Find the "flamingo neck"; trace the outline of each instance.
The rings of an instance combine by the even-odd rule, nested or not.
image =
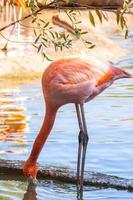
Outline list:
[[[57,108],[52,107],[48,106],[46,106],[46,112],[44,120],[41,128],[39,132],[37,137],[36,138],[34,143],[33,146],[30,156],[28,160],[30,160],[32,162],[36,162],[41,151],[49,135],[54,124],[55,119],[57,111]]]

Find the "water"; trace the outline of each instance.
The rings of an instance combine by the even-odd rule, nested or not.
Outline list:
[[[23,200],[40,200],[44,199],[51,200],[67,200],[68,198],[72,200],[77,200],[77,198],[76,187],[70,184],[69,185],[64,183],[64,184],[52,181],[44,181],[39,183],[37,187],[28,187],[25,183],[16,181],[3,181],[1,182],[0,183],[1,188],[0,195],[0,199],[3,200],[8,200],[13,199],[18,200],[22,199]],[[132,193],[128,193],[127,191],[119,191],[112,189],[98,189],[93,187],[89,188],[85,187],[84,194],[84,200],[90,199],[93,200],[104,200],[108,199],[123,200],[132,200]]]
[[[133,121],[132,107],[133,95],[133,87],[132,80],[125,80],[118,81],[93,101],[85,105],[85,111],[89,133],[90,139],[88,147],[86,162],[86,170],[96,171],[127,178],[133,179],[133,161],[132,157],[133,141],[132,127]],[[31,84],[22,85],[17,88],[0,90],[0,122],[1,126],[0,131],[0,158],[4,159],[25,160],[28,156],[35,138],[40,128],[45,111],[40,81],[38,81]],[[71,168],[76,168],[77,154],[77,146],[78,126],[75,109],[74,105],[70,104],[61,108],[58,114],[54,127],[40,156],[39,161],[42,165],[50,164],[51,165],[65,166]],[[36,199],[41,200],[45,198],[52,200],[57,199],[76,199],[76,190],[75,186],[66,184],[60,184],[50,181],[52,182],[40,182],[36,189]],[[0,180],[0,199],[14,199],[12,200],[23,199],[27,186],[25,182],[6,181]],[[125,191],[120,191],[109,189],[105,189],[87,188],[84,195],[84,199],[132,199],[133,194]],[[129,59],[120,63],[120,67],[126,64],[129,72],[133,73],[133,69],[129,69],[133,62],[133,60]]]
[[[133,145],[133,136],[132,132],[133,116],[133,84],[132,80],[125,79],[117,81],[117,82],[94,100],[85,105],[85,111],[89,134],[90,139],[88,147],[86,162],[86,170],[88,170],[133,179],[133,157],[132,153]],[[10,160],[26,160],[30,152],[32,145],[41,125],[45,110],[40,81],[19,86],[15,86],[10,89],[0,89],[0,158]],[[78,140],[77,139],[79,130],[74,105],[71,104],[63,106],[58,113],[54,127],[39,158],[39,163],[45,166],[46,164],[66,167],[76,169]],[[44,199],[51,200],[65,200],[67,199],[76,200],[76,186],[69,184],[61,183],[53,181],[40,181],[36,188],[32,188],[27,192],[28,183],[18,180],[5,180],[1,175],[0,180],[0,200],[18,200],[25,199],[40,200]],[[102,189],[91,187],[85,187],[84,200],[88,199],[95,200],[101,199],[122,200],[133,200],[133,194],[126,191],[120,191],[112,189]],[[133,56],[132,58],[133,46],[130,40],[122,42],[124,40],[117,36],[113,39],[117,39],[129,52],[126,59],[118,63],[118,67],[124,67],[125,69],[133,74]]]

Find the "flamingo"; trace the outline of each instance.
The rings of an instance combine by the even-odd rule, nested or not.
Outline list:
[[[98,95],[104,90],[110,86],[115,80],[122,78],[133,78],[133,75],[130,74],[121,69],[114,66],[110,63],[103,63],[99,61],[88,62],[78,58],[65,58],[53,62],[47,67],[43,74],[42,79],[42,86],[46,107],[46,111],[43,123],[41,128],[34,142],[32,150],[29,157],[25,163],[23,167],[23,172],[27,177],[31,177],[33,181],[36,179],[38,169],[37,162],[38,157],[50,133],[54,123],[58,109],[62,106],[66,104],[71,103],[75,104],[78,122],[79,126],[78,145],[77,173],[77,184],[79,187],[79,191],[83,192],[83,183],[84,175],[85,161],[87,146],[89,138],[85,119],[84,106],[85,103],[91,100]]]

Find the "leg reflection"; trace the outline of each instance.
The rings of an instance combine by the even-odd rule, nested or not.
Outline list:
[[[37,200],[36,186],[36,185],[29,183],[27,189],[26,193],[24,195],[23,200]]]
[[[83,190],[82,192],[77,184],[77,200],[83,200]]]

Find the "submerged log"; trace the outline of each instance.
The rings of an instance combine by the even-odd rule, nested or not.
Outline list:
[[[108,175],[101,173],[86,171],[85,173],[84,184],[84,185],[89,186],[93,186],[101,188],[116,188],[114,189],[124,190],[133,191],[133,179],[120,178],[120,177]],[[61,181],[63,182],[76,184],[76,172],[75,170],[61,167],[53,166],[48,166],[48,165],[44,167],[43,166],[39,166],[38,179],[42,180],[45,179],[49,179]],[[2,178],[3,179],[4,179],[25,180],[22,171],[22,167],[24,163],[23,161],[9,160],[4,160],[0,159],[0,174]]]

